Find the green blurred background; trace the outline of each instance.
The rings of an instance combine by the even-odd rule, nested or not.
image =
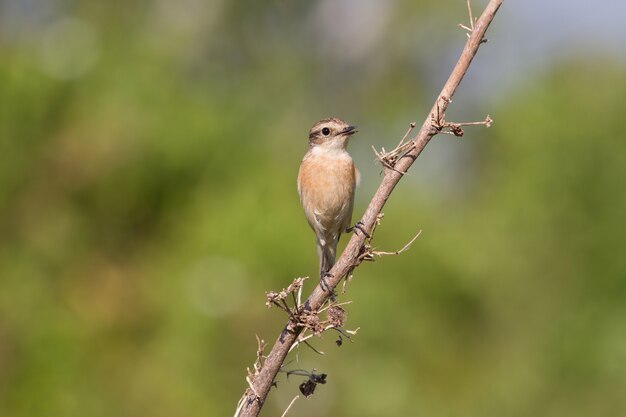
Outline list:
[[[352,0],[295,1],[153,0],[136,1],[0,0],[0,415],[8,417],[89,416],[232,416],[256,350],[255,333],[272,344],[285,321],[284,313],[264,306],[264,291],[285,287],[295,276],[316,275],[314,237],[302,215],[294,181],[311,124],[323,117],[338,116],[360,126],[349,147],[364,177],[356,201],[355,219],[363,212],[381,177],[370,146],[392,148],[412,121],[421,123],[460,52],[466,36],[455,24],[468,21],[464,1]],[[440,135],[432,142],[391,197],[374,243],[380,250],[397,250],[420,229],[424,231],[408,253],[360,266],[349,289],[348,328],[362,328],[353,342],[336,348],[333,334],[312,342],[325,356],[303,349],[286,366],[328,372],[328,380],[310,400],[298,399],[289,415],[310,416],[626,416],[626,138],[626,53],[625,4],[615,0],[593,8],[585,1],[506,1],[448,113],[450,120],[480,120],[488,113],[496,120],[492,128],[468,128],[463,139]],[[281,376],[261,414],[278,417],[296,393],[301,378]],[[487,3],[476,1],[476,13]]]

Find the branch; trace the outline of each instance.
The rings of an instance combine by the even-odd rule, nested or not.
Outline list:
[[[372,231],[384,205],[397,184],[424,149],[432,137],[441,132],[441,122],[452,97],[463,78],[484,39],[487,28],[504,0],[490,0],[480,18],[471,23],[469,38],[451,74],[416,136],[404,145],[405,151],[396,159],[391,167],[385,166],[383,179],[377,191],[373,197],[361,220],[362,227],[367,231]],[[303,327],[294,325],[291,318],[267,356],[260,371],[253,378],[252,384],[246,391],[239,404],[236,416],[243,417],[257,416],[291,347],[298,339]],[[332,288],[336,287],[344,276],[359,263],[359,258],[366,242],[366,235],[362,233],[354,233],[342,254],[330,271],[326,282]],[[316,312],[325,302],[330,294],[326,289],[318,285],[303,304],[307,311]]]

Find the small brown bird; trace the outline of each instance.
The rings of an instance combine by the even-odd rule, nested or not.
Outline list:
[[[356,128],[337,118],[328,118],[317,122],[309,131],[309,146],[300,166],[297,183],[298,192],[308,223],[316,234],[318,255],[320,263],[320,278],[325,286],[324,278],[335,262],[337,243],[342,232],[350,230],[355,191],[359,178],[359,173],[347,151],[348,139],[356,132]]]

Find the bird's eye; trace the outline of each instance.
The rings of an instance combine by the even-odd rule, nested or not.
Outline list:
[[[328,136],[330,133],[330,129],[328,127],[324,127],[322,130],[322,134],[325,136]]]

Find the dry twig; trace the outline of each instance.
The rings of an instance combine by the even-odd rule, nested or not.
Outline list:
[[[299,395],[296,395],[292,400],[285,410],[281,417],[285,417],[292,406],[299,397]]]
[[[420,230],[404,247],[397,251],[390,252],[384,251],[378,251],[371,249],[365,244],[366,250],[361,256],[362,260],[373,261],[375,256],[381,257],[387,255],[398,255],[402,253],[407,250],[420,235],[422,231]]]

